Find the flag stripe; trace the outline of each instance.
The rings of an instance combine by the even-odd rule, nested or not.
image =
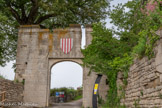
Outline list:
[[[65,53],[67,54],[67,38],[66,41],[66,49]]]
[[[71,50],[71,37],[70,39],[70,52]]]
[[[69,52],[69,37],[67,40],[67,52]]]
[[[64,53],[64,39],[62,39],[62,50]]]
[[[64,54],[66,51],[66,39],[64,39],[65,43],[64,48]]]

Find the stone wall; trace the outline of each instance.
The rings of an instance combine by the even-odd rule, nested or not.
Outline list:
[[[12,81],[4,79],[0,79],[0,93],[4,91],[6,91],[6,99],[8,99],[4,102],[22,102],[23,96],[23,84],[21,83],[16,83]],[[1,100],[1,95],[0,98]]]
[[[80,60],[80,62],[83,57],[82,54],[80,50],[81,42],[81,26],[79,25],[69,25],[71,26],[65,29],[54,29],[51,33],[49,29],[42,29],[37,25],[22,25],[24,26],[20,26],[19,30],[18,41],[17,53],[16,62],[16,72],[15,79],[19,80],[20,81],[24,80],[25,81],[24,90],[24,102],[29,103],[34,102],[32,103],[38,104],[39,108],[40,107],[48,106],[49,102],[49,97],[51,73],[51,69],[53,65],[59,61],[67,61],[67,58],[70,62],[71,61],[75,59]],[[62,39],[60,38],[72,38],[73,40],[73,46],[71,50],[68,54],[65,54],[62,50],[60,45],[62,45],[60,40]]]
[[[67,28],[63,29],[55,29],[51,33],[49,29],[42,29],[37,25],[26,25],[20,26],[19,30],[18,39],[17,53],[16,62],[16,72],[15,79],[19,80],[20,81],[25,81],[24,90],[24,96],[23,101],[26,103],[31,103],[31,102],[38,105],[38,107],[44,107],[49,105],[50,88],[51,72],[51,68],[57,63],[65,61],[71,61],[79,64],[83,64],[82,62],[83,56],[81,52],[81,43],[82,35],[81,26],[77,24],[73,24],[75,25],[71,25]],[[89,68],[83,67],[83,105],[85,108],[92,107],[92,97],[93,87],[97,76],[94,72],[89,76],[87,76],[89,72]],[[63,38],[69,38],[73,39],[71,51],[68,53],[63,52],[61,45],[63,46],[61,43]],[[91,34],[92,30],[91,26],[86,26],[86,46],[88,46],[91,42],[92,38]],[[107,91],[107,87],[106,89],[104,85],[106,84],[105,77],[101,80],[101,84],[100,87],[104,89],[100,89],[101,93],[99,94],[104,98],[105,98]]]
[[[128,74],[128,83],[125,89],[125,98],[121,100],[121,103],[126,105],[128,108],[132,108],[136,106],[138,107],[139,106],[142,108],[162,108],[162,30],[160,30],[156,33],[160,36],[160,40],[157,41],[155,49],[154,48],[155,53],[155,57],[151,59],[149,59],[146,57],[140,60],[134,60],[134,64],[130,67],[130,70]],[[119,88],[119,85],[123,85],[122,82],[123,77],[121,73],[119,73],[118,75],[118,79],[117,83]]]

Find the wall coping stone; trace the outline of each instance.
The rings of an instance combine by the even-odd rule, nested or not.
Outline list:
[[[40,26],[38,25],[20,25],[19,29],[20,28],[40,28]]]

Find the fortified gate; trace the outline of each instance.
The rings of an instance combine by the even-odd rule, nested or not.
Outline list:
[[[25,103],[33,103],[38,105],[38,107],[44,107],[49,105],[50,88],[51,76],[51,70],[52,66],[59,62],[66,61],[71,61],[80,64],[82,64],[82,59],[84,58],[81,52],[81,43],[82,35],[81,26],[79,25],[70,25],[68,28],[64,29],[54,29],[53,32],[50,32],[49,29],[40,29],[39,25],[24,25],[19,27],[18,42],[17,52],[16,63],[16,72],[15,79],[24,82],[24,86],[23,101]],[[92,107],[92,96],[93,88],[97,75],[93,72],[89,75],[88,76],[89,70],[89,68],[83,67],[83,105],[85,108],[90,107]],[[106,78],[105,76],[101,79],[99,93],[103,100],[105,98],[108,88],[105,88],[106,80],[105,82]],[[86,26],[86,47],[90,44],[92,39],[91,34],[92,30],[91,26]]]

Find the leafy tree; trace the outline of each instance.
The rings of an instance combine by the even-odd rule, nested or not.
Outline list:
[[[70,24],[82,24],[82,25],[86,24],[90,24],[96,22],[98,22],[103,19],[106,18],[107,13],[107,9],[109,5],[109,0],[0,0],[0,30],[1,28],[0,37],[0,66],[4,66],[7,60],[8,61],[15,59],[16,48],[17,38],[17,27],[20,25],[25,25],[38,24],[43,28],[51,28],[66,27]]]
[[[17,32],[17,29],[15,29],[15,26],[17,26],[17,23],[11,20],[11,19],[4,15],[0,12],[0,66],[5,66],[6,62],[9,62],[11,60],[15,60],[16,51],[16,47],[17,35],[16,36]]]
[[[113,30],[115,35],[119,36],[121,42],[123,42],[125,48],[129,51],[131,51],[133,46],[134,47],[137,44],[138,40],[138,35],[137,35],[141,30],[145,28],[145,24],[143,24],[148,22],[145,22],[145,17],[141,12],[140,8],[141,8],[140,2],[137,0],[131,0],[133,1],[128,1],[127,3],[123,5],[124,4],[119,4],[116,6],[113,7],[116,8],[110,11],[109,12],[109,16],[112,20],[111,21],[117,29]]]
[[[90,69],[96,72],[102,73],[106,73],[109,67],[107,62],[113,60],[114,57],[119,56],[123,53],[121,52],[126,52],[122,49],[120,49],[120,41],[113,37],[112,31],[108,29],[103,25],[105,24],[100,23],[98,24],[94,24],[93,27],[92,37],[93,37],[92,43],[85,49],[83,50],[82,51],[84,55],[85,56],[83,60],[85,64],[83,65],[86,65],[90,67]]]
[[[39,24],[43,26],[50,27],[58,27],[67,26],[72,23],[83,24],[91,23],[93,22],[97,22],[106,17],[107,10],[105,9],[107,8],[109,4],[109,0],[0,0],[0,8],[4,14],[12,14],[12,15],[17,22],[22,25],[27,24]]]

